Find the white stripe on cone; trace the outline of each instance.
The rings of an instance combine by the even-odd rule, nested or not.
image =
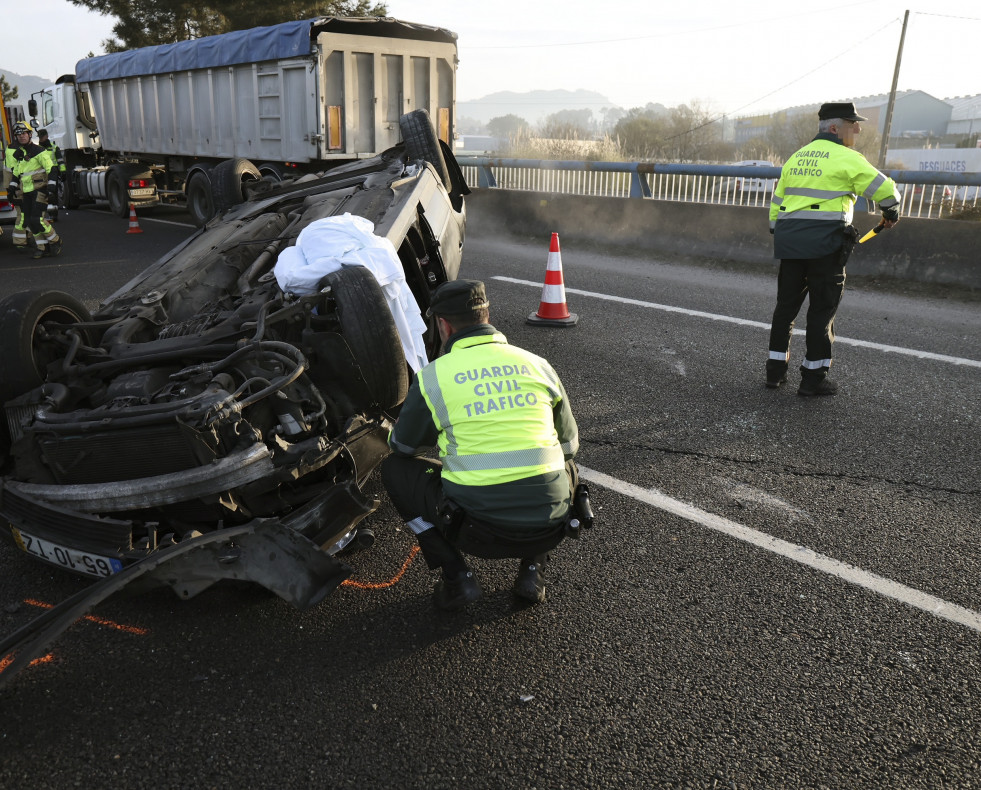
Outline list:
[[[566,300],[564,284],[553,285],[545,284],[542,291],[541,302],[552,304],[564,304]]]

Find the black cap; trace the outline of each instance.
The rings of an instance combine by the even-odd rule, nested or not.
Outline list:
[[[484,283],[477,280],[464,280],[460,279],[443,283],[436,289],[430,306],[426,313],[427,318],[435,314],[442,317],[465,316],[471,313],[475,310],[488,307],[489,303],[487,299]]]
[[[838,118],[849,121],[867,121],[868,118],[859,115],[853,102],[834,102],[822,104],[818,114],[819,120],[826,120]]]

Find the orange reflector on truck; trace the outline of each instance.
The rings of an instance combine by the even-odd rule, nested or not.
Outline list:
[[[338,150],[342,148],[342,123],[341,106],[328,106],[328,150]]]
[[[450,146],[450,109],[447,107],[440,107],[438,110],[438,137]]]

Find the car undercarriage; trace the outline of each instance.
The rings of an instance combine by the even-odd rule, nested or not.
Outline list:
[[[0,393],[5,419],[0,422],[0,512],[9,539],[28,556],[101,581],[63,611],[76,613],[124,586],[169,586],[186,599],[224,578],[256,582],[301,608],[316,604],[351,572],[338,554],[359,544],[358,523],[378,506],[360,487],[388,452],[385,436],[407,390],[411,371],[386,293],[371,269],[342,262],[321,275],[308,293],[282,289],[276,277],[277,259],[314,223],[363,218],[386,243],[421,316],[437,285],[458,275],[464,235],[466,185],[449,149],[437,139],[427,115],[418,111],[403,118],[404,143],[378,156],[289,181],[243,184],[241,200],[102,302],[93,313],[71,295],[52,290],[16,293],[0,302]],[[54,633],[57,613],[21,636],[35,646],[38,630]],[[438,349],[438,333],[428,324],[421,339],[431,359]]]

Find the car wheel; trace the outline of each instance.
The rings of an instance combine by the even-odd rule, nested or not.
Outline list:
[[[422,159],[432,164],[447,190],[452,189],[452,183],[448,169],[439,144],[439,139],[428,112],[422,109],[418,109],[405,114],[399,120],[400,128],[407,152],[412,159]]]
[[[243,185],[251,181],[259,181],[262,177],[257,167],[249,160],[242,158],[221,161],[212,171],[211,178],[212,195],[215,208],[219,213],[243,202],[246,198]]]
[[[34,291],[16,293],[5,298],[0,304],[0,402],[6,401],[37,387],[45,381],[48,365],[63,356],[64,351],[62,347],[44,340],[43,323],[68,324],[91,321],[91,315],[84,305],[73,297],[60,291]],[[89,337],[84,337],[83,342],[90,342]]]
[[[111,212],[120,218],[124,218],[128,217],[129,211],[129,206],[128,193],[126,185],[127,180],[123,174],[116,170],[110,170],[107,179],[106,190]]]
[[[392,409],[402,403],[407,395],[409,382],[408,368],[395,323],[381,287],[371,272],[362,266],[344,267],[324,277],[320,286],[330,285],[344,337],[353,354],[377,406],[384,410]]]
[[[199,171],[193,174],[188,182],[186,189],[186,198],[188,210],[194,223],[198,227],[203,227],[216,213],[212,192],[211,181],[206,173]]]

